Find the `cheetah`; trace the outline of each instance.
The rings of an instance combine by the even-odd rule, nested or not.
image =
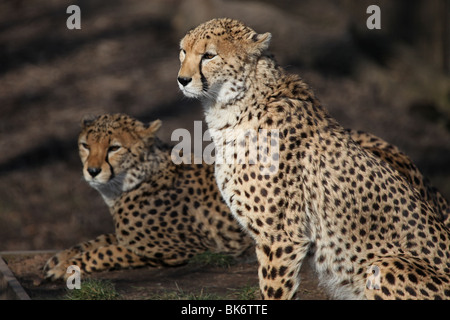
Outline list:
[[[307,255],[312,256],[312,263],[320,282],[334,299],[450,299],[450,232],[443,222],[443,214],[426,201],[404,176],[379,157],[361,147],[321,104],[310,87],[297,75],[287,73],[269,52],[270,33],[259,34],[241,22],[227,18],[209,20],[190,31],[180,41],[180,68],[177,79],[180,89],[186,97],[199,99],[202,103],[207,124],[216,147],[227,145],[247,145],[241,132],[266,130],[266,144],[263,149],[274,147],[270,155],[273,161],[266,161],[267,153],[257,158],[238,148],[236,152],[245,153],[246,163],[232,161],[215,163],[215,177],[222,195],[234,216],[255,241],[260,291],[264,299],[293,299],[300,283],[299,271]]]
[[[66,270],[69,265],[77,265],[84,274],[98,271],[145,266],[173,266],[182,264],[195,255],[207,251],[224,253],[236,256],[240,255],[253,245],[252,239],[244,233],[231,214],[221,196],[214,179],[214,168],[210,165],[175,165],[171,159],[171,147],[160,140],[155,135],[161,125],[161,120],[156,120],[147,125],[129,116],[122,114],[106,114],[95,118],[83,120],[78,142],[85,180],[100,193],[109,208],[115,227],[115,233],[99,235],[96,239],[76,245],[69,249],[60,252],[48,260],[44,268],[46,278],[53,280],[60,278],[67,278]]]

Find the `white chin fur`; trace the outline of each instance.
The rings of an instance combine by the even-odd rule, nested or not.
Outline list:
[[[191,91],[190,89],[185,87],[178,83],[178,85],[184,96],[185,96],[189,98],[199,98],[201,95],[201,93]]]
[[[184,90],[182,91],[185,96],[189,98],[199,98],[200,96],[200,95],[189,92],[189,91]]]

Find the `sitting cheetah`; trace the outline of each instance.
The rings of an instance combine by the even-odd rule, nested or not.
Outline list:
[[[181,65],[178,75],[178,84],[185,96],[201,99],[205,112],[205,118],[216,146],[246,144],[239,132],[266,130],[270,146],[279,146],[271,155],[273,161],[269,162],[247,157],[247,163],[228,162],[215,164],[215,176],[223,197],[237,219],[256,241],[256,252],[259,264],[258,272],[262,297],[266,299],[290,299],[294,297],[300,281],[298,273],[306,255],[311,253],[314,266],[320,280],[332,297],[340,299],[450,299],[450,232],[443,222],[443,213],[433,208],[405,178],[385,161],[358,145],[344,129],[328,114],[307,84],[297,76],[285,72],[268,52],[271,33],[260,34],[238,21],[226,18],[211,20],[190,31],[180,42],[180,57]]]
[[[67,277],[66,270],[69,265],[78,265],[83,273],[112,269],[145,266],[176,265],[184,263],[193,256],[206,250],[231,254],[237,256],[253,245],[252,239],[243,233],[224,202],[216,185],[212,166],[202,165],[175,165],[171,160],[170,147],[162,143],[155,135],[161,124],[158,119],[147,126],[129,116],[118,114],[111,115],[107,114],[92,120],[84,120],[79,138],[79,151],[83,166],[83,174],[85,179],[91,186],[99,191],[108,206],[115,224],[115,234],[106,234],[58,253],[47,262],[44,268],[47,278],[54,279]]]

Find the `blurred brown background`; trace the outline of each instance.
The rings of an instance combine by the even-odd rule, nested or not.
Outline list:
[[[219,0],[111,0],[67,1],[57,0],[35,1],[5,0],[0,5],[0,251],[14,250],[60,249],[113,230],[111,218],[100,196],[83,181],[77,147],[79,123],[83,115],[110,112],[124,112],[147,122],[159,117],[164,123],[159,137],[169,142],[171,133],[176,128],[193,129],[193,120],[203,120],[202,109],[199,102],[183,98],[176,83],[178,67],[178,42],[187,30],[211,18],[225,16],[240,19],[257,31],[273,33],[272,50],[280,64],[292,72],[300,74],[315,90],[323,103],[344,126],[371,132],[397,145],[410,156],[446,197],[450,199],[450,141],[449,0],[406,0],[386,1],[334,0],[223,1]],[[371,3],[381,7],[381,30],[368,30],[366,26],[366,9]],[[73,3],[81,8],[81,30],[68,30],[66,9]]]

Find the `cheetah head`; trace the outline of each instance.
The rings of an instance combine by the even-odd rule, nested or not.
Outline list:
[[[82,130],[78,138],[79,153],[83,166],[83,175],[85,179],[91,186],[99,191],[104,198],[113,198],[124,191],[130,190],[145,178],[140,163],[144,161],[155,138],[155,134],[161,125],[161,120],[156,120],[146,125],[126,115],[120,114],[107,114],[91,119],[84,119],[82,122]]]
[[[204,99],[226,103],[230,102],[244,94],[246,89],[245,84],[247,76],[253,70],[252,66],[268,47],[271,37],[271,33],[260,34],[238,21],[226,18],[210,20],[187,33],[180,43],[180,59],[181,65],[178,75],[178,85],[185,96],[193,98]]]

